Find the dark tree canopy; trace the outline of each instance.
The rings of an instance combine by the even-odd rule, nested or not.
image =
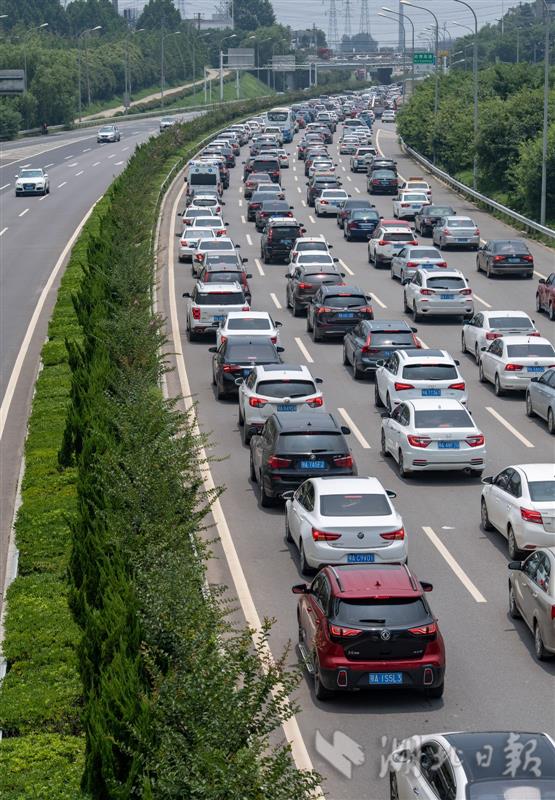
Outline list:
[[[86,29],[94,27],[98,25],[102,25],[102,32],[108,34],[121,31],[125,28],[125,23],[115,10],[111,0],[75,0],[67,5],[66,10],[70,30],[74,35]]]
[[[49,22],[49,29],[53,32],[61,34],[67,33],[68,26],[66,13],[58,0],[0,0],[0,15],[7,15],[0,24],[3,29],[9,31],[20,25],[26,27],[37,26],[45,22]]]
[[[270,0],[235,0],[234,7],[235,25],[239,30],[254,31],[262,27],[269,27],[275,24],[276,20],[272,5]]]
[[[179,12],[171,0],[150,0],[145,6],[141,15],[138,20],[137,25],[138,28],[154,29],[158,30],[163,27],[169,30],[180,27],[181,21],[181,17]]]

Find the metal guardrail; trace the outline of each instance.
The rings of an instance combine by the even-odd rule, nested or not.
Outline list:
[[[514,221],[527,230],[532,230],[548,238],[555,240],[555,230],[552,229],[526,217],[494,200],[480,193],[463,183],[457,180],[442,170],[437,167],[419,153],[409,146],[399,137],[400,144],[404,152],[422,165],[433,175],[441,179],[450,186],[459,192],[470,197],[480,203],[495,210]]]

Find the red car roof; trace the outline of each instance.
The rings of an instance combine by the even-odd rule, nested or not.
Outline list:
[[[327,567],[326,570],[330,576],[334,595],[346,598],[359,599],[374,597],[416,597],[424,594],[421,586],[405,565],[399,564],[390,564],[388,565],[357,565],[342,567]]]

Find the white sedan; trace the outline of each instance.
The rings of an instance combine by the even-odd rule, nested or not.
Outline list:
[[[235,337],[240,336],[268,336],[274,344],[278,344],[279,340],[279,336],[278,329],[282,323],[273,320],[268,312],[248,310],[250,311],[237,311],[229,312],[216,331],[217,348],[231,336]]]
[[[432,190],[430,184],[420,177],[410,177],[402,183],[401,187],[401,191],[414,191],[423,192],[427,195],[431,203],[432,194]]]
[[[425,192],[410,190],[408,191],[401,191],[398,196],[393,199],[393,214],[395,218],[402,219],[414,219],[415,214],[419,213],[423,207],[432,204]]]
[[[551,547],[555,541],[555,463],[544,463],[512,465],[500,471],[496,476],[484,478],[481,500],[481,517],[482,527],[486,530],[496,529],[507,538],[510,559],[516,560],[538,547]]]
[[[180,262],[192,260],[193,254],[198,242],[200,239],[215,238],[216,236],[215,232],[209,228],[202,228],[199,226],[191,226],[185,228],[180,238],[178,258]]]
[[[488,348],[482,347],[479,363],[479,378],[482,383],[489,381],[494,384],[495,393],[498,397],[508,390],[525,390],[533,377],[541,376],[546,369],[555,366],[555,350],[552,344],[545,338],[533,336],[513,336],[506,338],[497,338],[490,344]]]
[[[382,420],[381,447],[383,456],[392,455],[397,462],[400,475],[405,478],[414,472],[433,470],[463,471],[471,475],[480,476],[483,472],[486,454],[485,438],[466,409],[458,400],[421,398],[402,402],[389,414],[385,414]]]
[[[461,346],[462,352],[469,352],[473,354],[477,363],[479,363],[482,346],[487,347],[495,339],[508,336],[523,335],[539,335],[533,320],[524,311],[512,310],[485,310],[477,313],[468,321],[464,324],[461,336]]]
[[[467,400],[466,384],[458,368],[459,362],[454,360],[446,350],[416,349],[395,351],[375,372],[375,402],[378,407],[386,406],[390,413],[397,404],[410,399],[436,397],[455,399],[464,404]]]
[[[312,478],[307,480],[295,491],[285,492],[286,506],[285,524],[287,541],[295,544],[299,553],[301,572],[306,575],[326,564],[405,563],[407,559],[407,545],[403,520],[392,504],[390,498],[397,496],[392,492],[386,491],[376,477],[339,477],[335,478]]]
[[[324,189],[315,201],[315,212],[316,216],[320,216],[337,215],[340,204],[349,197],[348,193],[342,189]]]
[[[336,263],[338,259],[325,252],[319,251],[302,251],[298,253],[294,260],[289,263],[289,274],[292,276],[298,266],[306,266],[315,267],[314,272],[320,267],[324,268],[322,271],[336,270]]]
[[[425,268],[430,266],[437,267],[447,267],[448,265],[440,251],[433,247],[422,245],[410,245],[403,248],[391,258],[391,278],[397,277],[402,283],[412,276],[415,270],[419,267]]]

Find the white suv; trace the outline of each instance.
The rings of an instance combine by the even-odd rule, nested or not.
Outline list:
[[[314,378],[307,367],[303,365],[280,365],[261,365],[254,367],[250,374],[239,386],[239,425],[242,429],[243,440],[246,445],[252,436],[261,430],[267,418],[276,412],[325,412],[324,398],[318,386],[323,381],[319,378]]]
[[[368,261],[377,267],[383,264],[389,265],[394,255],[398,253],[407,245],[418,245],[418,242],[413,231],[407,225],[389,226],[379,226],[374,232],[368,242]]]
[[[455,399],[464,404],[467,400],[466,384],[458,369],[459,363],[445,350],[420,349],[416,350],[397,350],[387,360],[380,362],[375,375],[375,402],[378,407],[386,406],[390,413],[401,401],[423,397]]]
[[[244,292],[238,283],[229,283],[225,284],[211,283],[205,284],[199,281],[192,292],[183,293],[182,297],[189,298],[189,302],[187,306],[186,323],[187,334],[189,341],[193,341],[200,335],[207,333],[214,333],[220,322],[224,322],[229,311],[249,311],[250,307],[245,298]]]
[[[471,289],[465,276],[461,271],[447,268],[429,269],[418,268],[410,281],[404,285],[404,309],[409,313],[413,313],[415,322],[423,316],[461,316],[469,319],[474,313],[474,303]]]

